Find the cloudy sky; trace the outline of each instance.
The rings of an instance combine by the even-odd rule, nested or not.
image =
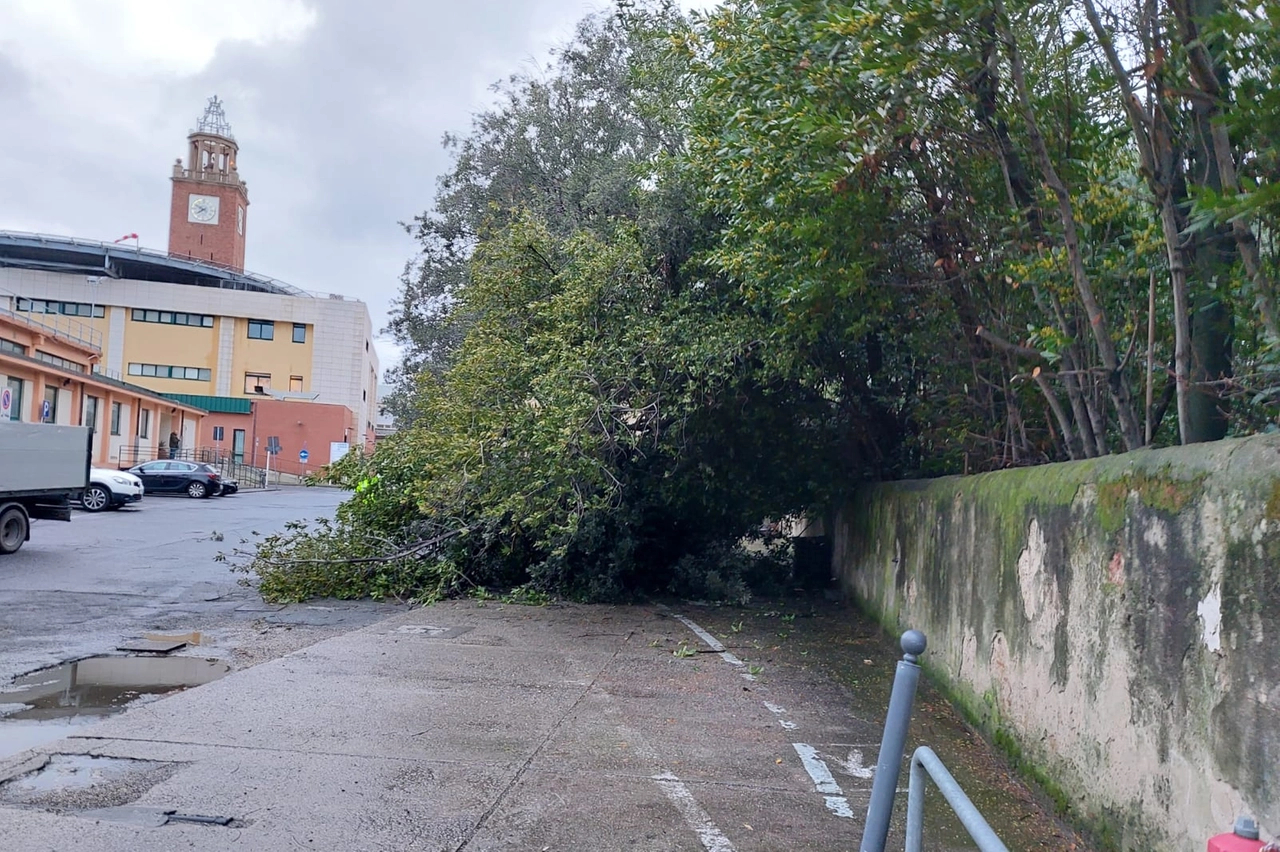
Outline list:
[[[364,298],[379,329],[414,244],[398,225],[430,206],[437,176],[449,166],[439,141],[446,131],[466,132],[471,114],[490,102],[489,84],[515,71],[532,68],[569,35],[578,18],[609,5],[606,0],[239,0],[0,0],[0,228],[110,241],[136,231],[143,246],[166,249],[171,167],[211,94],[220,96],[240,148],[239,169],[251,192],[246,268],[309,289]],[[381,339],[378,347],[385,366],[397,356],[392,341]],[[710,7],[712,0],[688,0],[686,7]]]

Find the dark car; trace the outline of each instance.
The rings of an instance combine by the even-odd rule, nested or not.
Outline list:
[[[229,496],[238,492],[238,481],[225,478],[220,478],[219,483],[221,487],[218,493],[223,496]],[[219,476],[217,469],[207,463],[201,465],[206,471]]]
[[[221,476],[210,466],[193,462],[158,460],[138,465],[128,471],[142,479],[147,494],[177,494],[184,493],[193,498],[203,498],[219,494],[222,489]]]

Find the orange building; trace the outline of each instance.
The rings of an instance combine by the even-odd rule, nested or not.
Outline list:
[[[182,446],[193,446],[207,412],[200,408],[164,396],[153,391],[94,372],[102,357],[100,334],[89,327],[62,317],[50,318],[50,322],[35,321],[25,314],[0,308],[0,420],[89,426],[95,430],[94,465],[106,467],[128,467],[137,459],[156,457],[175,435]]]
[[[267,467],[267,449],[270,438],[277,438],[280,450],[270,461],[270,470],[300,476],[314,473],[353,447],[363,447],[367,452],[372,449],[355,413],[345,406],[312,401],[265,396],[255,399],[244,399],[176,394],[168,394],[166,398],[208,411],[197,432],[197,446],[217,458],[228,458],[234,462],[260,468]]]

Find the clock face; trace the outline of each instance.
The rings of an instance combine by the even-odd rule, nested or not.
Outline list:
[[[208,224],[217,224],[219,216],[219,198],[214,196],[191,195],[189,199],[189,221]]]

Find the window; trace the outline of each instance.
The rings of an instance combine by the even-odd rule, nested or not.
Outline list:
[[[214,317],[210,315],[180,312],[174,312],[138,309],[132,309],[131,314],[132,321],[139,322],[161,323],[195,327],[212,328],[214,324]]]
[[[237,231],[240,236],[244,234],[244,206],[237,206]]]
[[[86,426],[96,431],[98,428],[98,414],[100,401],[98,397],[87,395],[84,401],[84,409],[82,413],[82,425]]]
[[[20,344],[6,339],[0,338],[0,352],[21,355],[27,355],[27,348]]]
[[[367,401],[367,390],[362,390],[362,401]]]
[[[290,376],[290,386],[289,388],[291,392],[302,392],[304,380],[302,376],[298,376]]]
[[[30,299],[19,297],[16,301],[16,310],[25,312],[53,314],[59,314],[89,318],[103,318],[105,314],[105,306],[86,303],[52,301],[41,299]]]
[[[292,342],[301,344],[306,342],[306,324],[293,323]]]
[[[117,436],[121,434],[120,429],[120,425],[122,413],[122,404],[118,402],[113,402],[111,406],[110,419],[110,434]]]
[[[150,411],[146,409],[140,409],[138,416],[138,437],[144,439],[149,437],[150,423]]]
[[[245,373],[244,392],[247,394],[260,394],[270,389],[270,382],[271,378],[270,374]]]
[[[52,386],[45,386],[44,401],[48,409],[48,415],[44,416],[42,407],[42,422],[53,423],[57,423],[58,405],[58,400],[59,394],[57,388]]]
[[[67,360],[58,356],[45,352],[37,350],[34,356],[39,360],[64,369],[77,372],[86,372],[85,366],[81,364]]]
[[[23,397],[23,388],[24,384],[21,379],[13,377],[9,377],[6,385],[11,394],[11,403],[9,419],[13,421],[21,421],[22,417]]]
[[[244,463],[246,430],[242,429],[233,429],[232,450],[232,456],[234,461],[238,463]]]
[[[211,381],[211,368],[205,368],[137,363],[129,363],[128,368],[128,375],[135,376],[180,379],[196,381]]]
[[[274,321],[252,320],[248,321],[248,339],[274,340]]]

